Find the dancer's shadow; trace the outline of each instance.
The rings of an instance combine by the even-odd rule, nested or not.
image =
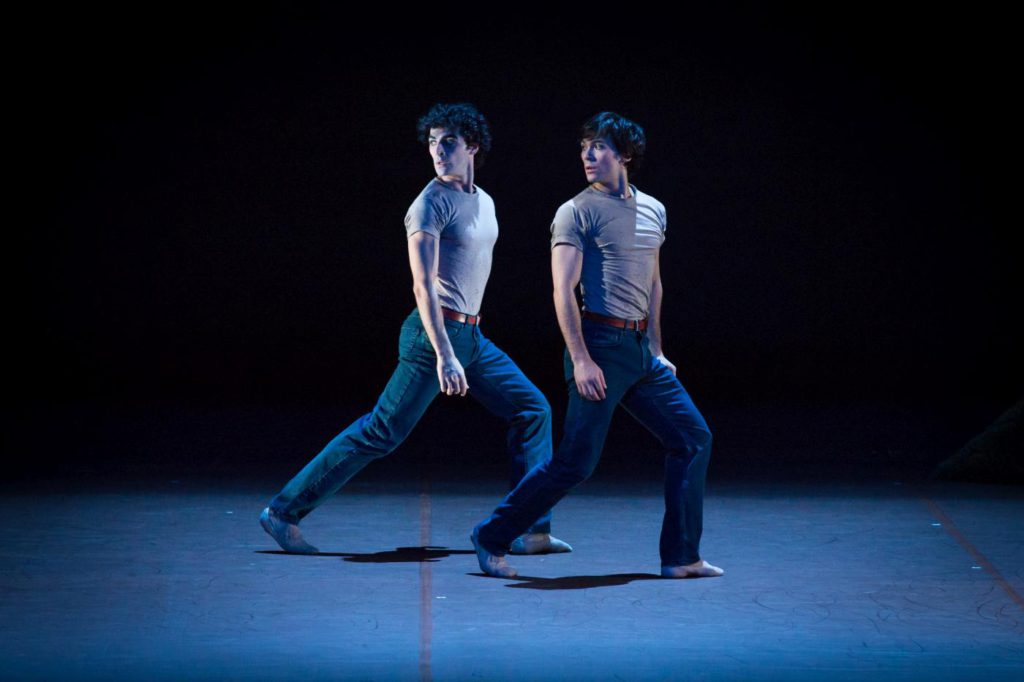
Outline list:
[[[619,586],[635,581],[644,580],[660,580],[661,576],[645,573],[627,573],[593,576],[570,576],[555,578],[548,578],[521,576],[511,579],[519,582],[504,585],[509,588],[547,590],[569,590]],[[476,573],[472,575],[484,576],[484,573]]]
[[[372,553],[322,552],[315,555],[306,555],[316,557],[340,557],[346,561],[360,563],[412,563],[435,562],[452,555],[463,554],[475,554],[474,550],[462,550],[433,546],[424,546],[420,547],[401,547],[391,550]],[[289,553],[279,550],[259,550],[258,553],[288,555]]]
[[[394,550],[378,552],[369,554],[343,553],[338,555],[344,557],[345,561],[361,563],[392,563],[415,562],[435,562],[452,555],[475,554],[474,550],[466,550],[450,549],[445,547],[427,546],[420,547],[399,547]]]

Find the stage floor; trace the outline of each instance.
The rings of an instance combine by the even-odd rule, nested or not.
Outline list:
[[[703,556],[726,570],[724,578],[692,580],[660,580],[657,544],[661,513],[658,481],[587,483],[556,508],[555,533],[576,547],[570,555],[510,558],[522,577],[507,580],[483,577],[467,540],[470,528],[493,508],[503,491],[500,481],[354,483],[303,522],[305,536],[325,553],[314,557],[283,555],[258,525],[258,514],[276,488],[271,484],[241,483],[218,486],[181,481],[143,485],[114,484],[90,490],[56,487],[6,493],[1,499],[5,532],[0,557],[0,675],[3,679],[490,680],[1018,680],[1024,672],[1024,492],[1010,487],[938,484],[708,484]]]

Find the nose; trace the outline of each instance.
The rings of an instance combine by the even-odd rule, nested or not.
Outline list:
[[[594,158],[593,153],[593,149],[590,147],[584,147],[581,152],[581,157],[585,160],[593,160]]]

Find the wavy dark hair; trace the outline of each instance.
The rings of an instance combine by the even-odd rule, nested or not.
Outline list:
[[[445,128],[463,137],[468,145],[477,144],[478,150],[475,155],[475,168],[481,168],[487,155],[491,148],[492,138],[490,128],[485,118],[473,104],[467,103],[448,104],[438,103],[419,119],[417,125],[418,139],[425,144],[429,144],[429,133],[432,128]]]
[[[630,173],[636,172],[640,168],[646,147],[646,137],[643,128],[638,124],[616,113],[607,111],[596,114],[583,124],[581,131],[581,140],[602,137],[611,140],[620,155],[631,158],[625,165]]]

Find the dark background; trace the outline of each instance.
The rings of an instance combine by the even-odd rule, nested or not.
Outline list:
[[[320,5],[266,4],[241,8],[106,9],[16,17],[10,28],[22,38],[11,80],[15,174],[8,254],[9,385],[4,419],[5,449],[16,455],[12,479],[260,475],[281,483],[332,435],[370,407],[393,369],[399,324],[413,307],[402,220],[407,206],[433,174],[429,157],[414,135],[415,119],[437,101],[474,101],[490,119],[496,143],[477,180],[496,200],[501,230],[483,311],[486,334],[508,352],[562,412],[561,341],[550,301],[548,227],[555,208],[584,187],[576,143],[579,124],[597,110],[612,109],[639,121],[649,133],[647,164],[633,182],[668,206],[669,232],[662,254],[666,350],[717,434],[716,466],[722,475],[767,475],[780,470],[824,476],[923,474],[1022,396],[1021,255],[1014,238],[1017,143],[1008,20],[997,15],[946,16],[852,5],[825,10],[747,8],[683,13],[685,22],[629,10],[621,17],[506,16],[500,23],[433,6],[414,18],[382,12],[377,21]],[[470,401],[439,400],[399,455],[379,464],[382,477],[408,471],[491,473],[502,468],[500,425]],[[622,416],[609,443],[607,471],[633,470],[635,449],[654,449],[654,442]]]

